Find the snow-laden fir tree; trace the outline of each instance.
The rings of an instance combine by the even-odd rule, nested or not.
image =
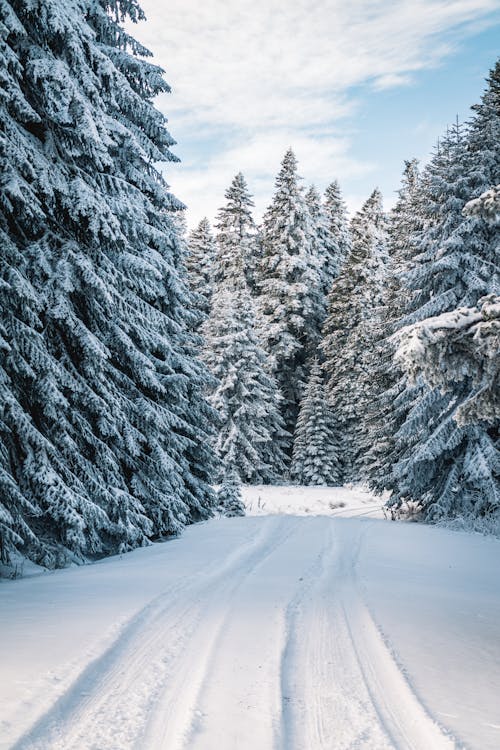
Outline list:
[[[377,324],[383,299],[382,295],[387,266],[387,242],[386,221],[380,191],[376,188],[351,223],[352,250],[340,273],[333,283],[328,302],[328,315],[324,328],[324,336],[321,346],[324,358],[324,369],[327,375],[327,394],[343,438],[343,481],[355,481],[360,477],[362,457],[368,448],[365,416],[373,397],[374,382],[371,375],[376,355],[374,348],[374,328]]]
[[[227,517],[245,516],[245,508],[242,500],[241,487],[241,480],[234,467],[224,471],[222,482],[217,494],[218,506],[218,512]]]
[[[243,175],[240,171],[233,179],[231,184],[225,193],[226,203],[218,212],[216,221],[217,237],[217,244],[215,272],[215,280],[219,282],[224,279],[230,284],[237,285],[243,272],[247,285],[251,292],[255,289],[255,277],[260,249],[259,233],[252,214],[254,203]]]
[[[304,392],[295,429],[290,476],[295,483],[306,485],[340,485],[342,473],[340,459],[343,441],[335,428],[334,416],[328,403],[324,386],[322,369],[317,357],[313,363],[310,376]]]
[[[339,185],[337,181],[332,181],[325,190],[323,209],[327,224],[329,235],[333,243],[330,247],[330,272],[333,280],[339,273],[343,264],[348,256],[351,248],[351,242],[347,209]]]
[[[181,205],[172,197],[154,163],[174,159],[164,117],[150,103],[159,92],[169,90],[159,69],[144,58],[148,53],[124,31],[119,22],[143,18],[136,0],[78,4],[48,0],[40,5],[14,0],[0,4],[2,72],[0,155],[2,165],[0,217],[0,310],[1,320],[0,385],[3,394],[0,418],[0,543],[4,559],[17,547],[34,560],[53,566],[68,555],[85,556],[118,550],[144,543],[150,537],[177,532],[185,522],[209,516],[214,497],[208,483],[213,459],[209,444],[211,410],[202,397],[206,379],[203,367],[192,358],[193,343],[185,321],[191,301],[183,280],[182,254],[171,216]]]
[[[404,284],[404,278],[412,266],[417,233],[422,230],[423,222],[421,179],[417,159],[406,161],[396,204],[390,214],[387,227],[389,260],[386,278],[382,290],[382,303],[374,319],[374,344],[376,355],[373,359],[371,374],[373,384],[372,401],[367,405],[366,420],[366,432],[368,440],[368,449],[364,457],[362,474],[374,491],[381,492],[395,487],[391,469],[396,462],[396,434],[405,418],[408,405],[417,386],[410,384],[407,375],[394,359],[397,345],[393,335],[408,304],[408,290]]]
[[[275,378],[270,374],[269,359],[259,338],[257,312],[247,281],[248,261],[255,249],[256,231],[251,212],[253,203],[242,174],[237,174],[226,194],[227,203],[218,213],[217,248],[214,271],[214,290],[211,313],[201,330],[205,340],[203,357],[214,377],[214,382],[209,398],[219,417],[219,429],[215,444],[222,472],[236,471],[242,481],[251,483],[276,481],[285,471],[285,455],[283,451],[290,439],[284,428],[280,411],[281,395]]]
[[[268,373],[268,360],[257,335],[255,306],[244,280],[234,287],[228,282],[222,281],[217,284],[210,316],[202,327],[205,343],[204,358],[214,378],[215,384],[210,393],[209,400],[219,416],[219,428],[215,444],[216,452],[220,459],[223,470],[227,472],[235,471],[244,483],[275,482],[285,471],[285,450],[290,438],[285,431],[279,409],[281,397],[275,378]]]
[[[332,233],[318,190],[313,184],[306,193],[306,203],[310,214],[312,233],[312,243],[311,248],[313,255],[317,258],[322,289],[323,312],[323,323],[326,312],[327,297],[334,279],[338,274],[341,263],[338,245],[336,238]]]
[[[497,229],[477,215],[463,217],[462,209],[468,200],[479,196],[500,178],[500,144],[498,139],[500,118],[500,72],[498,64],[489,79],[489,85],[481,104],[475,107],[475,116],[468,132],[463,133],[459,125],[451,129],[428,168],[425,183],[425,196],[428,220],[420,239],[420,251],[414,270],[408,275],[407,284],[414,293],[402,324],[404,336],[411,324],[425,327],[427,321],[459,309],[476,307],[481,298],[499,291],[499,249]],[[495,512],[500,507],[498,421],[492,424],[481,420],[463,425],[457,417],[457,406],[467,401],[474,380],[464,376],[462,361],[457,371],[454,385],[447,390],[427,387],[414,400],[398,435],[400,457],[395,467],[398,489],[392,500],[397,503],[406,497],[418,500],[427,518],[436,519],[460,515],[473,516]]]
[[[282,413],[288,430],[293,432],[303,388],[307,377],[306,360],[315,352],[320,336],[320,331],[323,314],[323,297],[319,262],[313,253],[311,220],[297,172],[297,160],[291,149],[285,153],[275,185],[276,189],[272,203],[265,212],[262,230],[263,255],[259,268],[258,299],[262,322],[261,332],[266,350],[270,354],[273,369],[284,397]]]
[[[188,241],[188,250],[186,258],[189,285],[196,298],[197,307],[201,312],[203,317],[207,316],[210,312],[213,289],[216,246],[210,223],[205,216],[189,234]]]

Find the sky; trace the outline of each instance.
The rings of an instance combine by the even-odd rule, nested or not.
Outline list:
[[[257,221],[274,195],[274,180],[286,149],[294,148],[305,187],[313,182],[322,192],[330,181],[337,178],[351,212],[357,210],[376,185],[382,190],[386,209],[394,204],[405,159],[416,157],[426,162],[438,138],[456,117],[466,120],[484,88],[484,80],[500,53],[500,0],[229,0],[140,0],[148,19],[127,29],[153,52],[155,62],[163,68],[172,93],[159,96],[156,103],[169,119],[169,129],[178,144],[173,148],[181,163],[164,165],[163,171],[173,193],[188,206],[186,217],[191,228],[205,215],[213,222],[234,174],[242,171],[254,196]]]

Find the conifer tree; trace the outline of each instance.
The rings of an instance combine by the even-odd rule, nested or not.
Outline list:
[[[416,236],[423,228],[423,217],[421,179],[417,159],[406,161],[397,202],[390,215],[387,227],[389,260],[386,278],[382,291],[382,304],[376,312],[373,329],[375,356],[370,374],[373,386],[371,403],[367,404],[366,422],[369,447],[364,457],[362,474],[372,489],[378,492],[396,488],[391,469],[396,462],[396,435],[406,416],[406,409],[416,386],[409,383],[407,376],[395,359],[397,345],[393,335],[408,304],[408,290],[404,283],[405,276],[412,268],[413,257],[416,253]]]
[[[313,363],[310,376],[301,403],[294,436],[293,451],[290,472],[291,479],[299,484],[308,485],[340,485],[342,475],[340,463],[341,445],[340,436],[334,428],[334,417],[328,404],[324,387],[322,369],[317,357]]]
[[[458,124],[449,132],[427,170],[425,196],[428,221],[420,237],[420,251],[415,268],[408,278],[410,289],[415,290],[408,312],[402,322],[404,335],[410,325],[425,326],[427,321],[460,308],[472,308],[488,293],[498,293],[498,246],[493,227],[476,215],[463,217],[462,208],[468,199],[480,196],[489,185],[496,184],[500,175],[500,145],[497,140],[500,118],[498,64],[481,103],[477,106],[469,132],[464,134]],[[457,418],[457,406],[466,400],[471,387],[470,378],[463,378],[463,370],[450,391],[422,386],[416,397],[398,434],[400,458],[394,469],[399,488],[393,499],[396,503],[406,496],[419,502],[427,518],[485,514],[498,510],[500,506],[499,476],[498,425],[479,420],[462,426]],[[424,425],[415,439],[415,424]]]
[[[322,292],[322,324],[326,315],[326,308],[327,296],[330,290],[333,280],[338,273],[339,267],[339,259],[336,255],[337,249],[336,241],[331,233],[321,200],[321,196],[313,184],[307,192],[305,197],[310,216],[312,232],[311,252],[318,261]]]
[[[227,517],[245,516],[245,508],[242,500],[241,489],[241,481],[236,470],[233,468],[224,472],[223,480],[217,494],[218,504],[218,509],[220,513]]]
[[[338,182],[334,181],[328,185],[325,192],[323,208],[329,234],[333,242],[330,248],[330,271],[332,280],[338,275],[344,263],[350,252],[351,242],[346,206],[342,196]],[[331,285],[327,292],[329,293]]]
[[[262,348],[256,332],[255,307],[244,279],[235,289],[223,281],[217,285],[211,314],[202,328],[205,340],[204,358],[215,380],[215,384],[209,395],[210,402],[219,415],[219,429],[215,444],[216,452],[225,471],[236,471],[244,483],[274,482],[285,472],[285,456],[283,450],[289,441],[279,410],[281,396],[275,380],[267,371],[267,356]]]
[[[190,232],[188,240],[188,249],[186,263],[189,285],[196,298],[197,306],[205,318],[210,312],[213,289],[216,246],[210,223],[207,218],[203,218],[195,229]]]
[[[321,347],[325,361],[324,368],[327,375],[327,394],[344,440],[343,463],[345,481],[357,480],[361,472],[361,460],[364,452],[367,448],[364,415],[373,396],[373,380],[371,376],[374,354],[374,336],[373,329],[376,324],[374,310],[380,307],[387,263],[386,232],[386,221],[382,206],[382,196],[378,190],[374,190],[359,212],[355,215],[351,226],[352,244],[351,252],[339,275],[334,282],[329,297],[328,315],[324,329],[324,337]]]
[[[218,212],[216,225],[217,231],[217,259],[215,271],[215,277],[217,282],[224,279],[230,284],[238,286],[242,272],[250,291],[255,289],[255,275],[259,252],[259,240],[258,231],[252,215],[254,204],[252,197],[249,192],[245,178],[240,171],[235,177],[225,194],[226,204]]]
[[[192,356],[193,342],[185,320],[191,301],[183,280],[182,249],[173,226],[172,212],[181,208],[152,164],[174,159],[164,118],[150,103],[157,93],[169,90],[159,69],[143,58],[149,53],[123,30],[119,21],[144,17],[135,1],[94,3],[87,8],[48,0],[41,7],[13,0],[0,6],[3,42],[0,150],[2,167],[0,306],[1,322],[0,384],[4,395],[0,420],[1,544],[4,559],[17,547],[30,558],[48,565],[60,564],[67,557],[101,554],[145,543],[149,537],[178,532],[184,523],[209,516],[214,499],[209,483],[213,457],[207,445],[212,413],[202,396],[207,376]]]
[[[259,268],[258,298],[262,321],[261,333],[266,351],[270,354],[273,369],[284,397],[283,414],[287,430],[293,431],[303,388],[307,377],[306,360],[315,351],[320,335],[323,304],[319,263],[312,253],[312,231],[309,213],[297,172],[297,161],[293,152],[288,150],[283,160],[276,182],[276,190],[272,203],[265,213],[262,231],[263,255]]]

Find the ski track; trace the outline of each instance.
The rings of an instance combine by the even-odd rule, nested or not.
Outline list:
[[[13,750],[437,750],[452,750],[458,746],[426,712],[396,662],[365,605],[356,574],[357,556],[371,521],[349,521],[320,517],[263,516],[261,529],[253,538],[192,578],[183,577],[129,620],[111,645],[76,678],[71,686],[14,746]]]

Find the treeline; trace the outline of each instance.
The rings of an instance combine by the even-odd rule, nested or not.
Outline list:
[[[396,206],[386,215],[377,188],[349,223],[339,186],[333,181],[322,198],[313,186],[306,191],[297,172],[297,161],[291,149],[286,153],[277,177],[273,199],[258,228],[252,215],[253,202],[243,175],[237,174],[226,193],[226,203],[217,216],[214,235],[206,218],[189,236],[188,271],[199,309],[206,318],[199,328],[204,340],[203,357],[215,379],[209,397],[221,420],[215,448],[221,462],[220,480],[230,474],[235,495],[236,478],[248,483],[291,481],[306,484],[366,483],[377,492],[389,491],[391,507],[412,503],[426,519],[498,517],[500,511],[499,394],[500,261],[498,193],[491,189],[500,182],[500,66],[498,62],[469,124],[449,127],[423,171],[415,160],[406,163]]]

